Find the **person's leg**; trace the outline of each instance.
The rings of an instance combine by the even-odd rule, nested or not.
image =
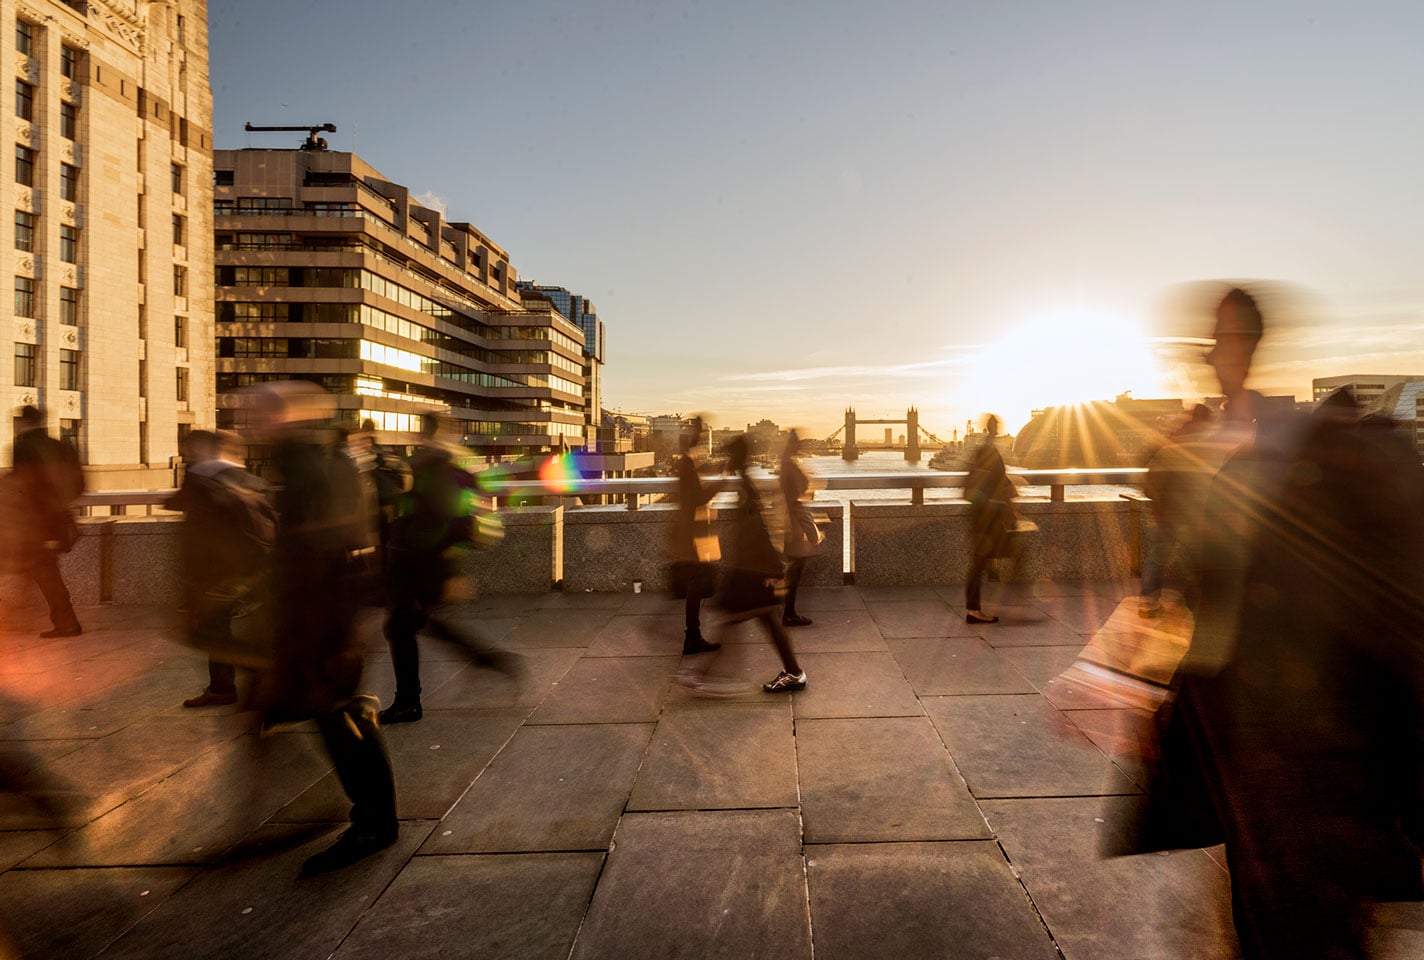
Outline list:
[[[40,548],[36,551],[29,573],[39,588],[47,604],[52,625],[54,629],[51,633],[62,634],[79,633],[81,628],[72,605],[72,601],[59,569],[57,555],[49,549]]]
[[[783,665],[783,672],[763,687],[769,692],[790,692],[806,688],[806,676],[799,666],[790,637],[775,617],[768,613],[763,613],[758,618],[770,634]]]
[[[210,656],[208,661],[209,677],[209,691],[221,695],[235,695],[236,691],[235,681],[236,677],[236,669],[233,664],[217,660]]]
[[[320,873],[344,867],[394,843],[398,834],[393,773],[376,720],[372,698],[356,697],[343,709],[316,717],[316,723],[341,784],[352,804],[350,813],[351,827],[329,848],[308,859],[302,868],[305,874]]]
[[[1149,523],[1145,533],[1145,540],[1140,581],[1140,597],[1139,614],[1145,617],[1156,616],[1160,611],[1160,598],[1166,561],[1164,540],[1167,535],[1165,529],[1154,521]]]
[[[700,610],[702,599],[693,593],[687,597],[685,604],[685,634],[683,648],[683,655],[690,655],[715,650],[719,648],[721,644],[708,641],[702,635],[700,625]]]
[[[390,650],[396,682],[396,689],[392,706],[380,712],[380,721],[386,724],[420,719],[422,711],[418,635],[427,618],[426,610],[411,590],[391,585],[391,602],[384,630]]]
[[[976,554],[973,558],[967,577],[965,586],[966,610],[973,613],[982,613],[981,606],[981,582],[988,565],[988,557],[983,557]]]
[[[807,557],[798,557],[791,560],[788,565],[785,576],[786,592],[782,620],[784,626],[803,626],[810,625],[810,619],[800,616],[796,610],[796,600],[800,584],[807,561]]]

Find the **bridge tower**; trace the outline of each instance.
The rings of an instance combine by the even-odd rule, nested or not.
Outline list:
[[[856,446],[856,417],[854,408],[847,408],[845,412],[844,440],[842,451],[843,461],[857,461],[859,452]]]
[[[917,408],[911,406],[906,413],[906,435],[905,458],[907,462],[919,463],[921,456],[919,440],[918,415]]]

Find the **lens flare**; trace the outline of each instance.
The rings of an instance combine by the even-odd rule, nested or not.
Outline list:
[[[562,494],[572,493],[574,484],[580,477],[573,451],[551,457],[539,467],[539,480],[549,493]]]

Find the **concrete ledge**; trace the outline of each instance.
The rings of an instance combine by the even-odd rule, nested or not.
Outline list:
[[[669,559],[667,544],[676,508],[670,505],[654,505],[633,512],[621,506],[590,507],[564,513],[564,589],[569,592],[631,592],[633,580],[641,580],[646,592],[667,591]]]
[[[467,551],[462,563],[462,571],[472,577],[480,594],[547,592],[564,576],[564,507],[531,506],[497,512],[504,529],[504,539],[492,549]]]

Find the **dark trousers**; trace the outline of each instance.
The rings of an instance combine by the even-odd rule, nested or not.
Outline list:
[[[78,626],[78,621],[67,589],[58,566],[58,555],[47,548],[36,549],[28,574],[39,588],[47,604],[52,625],[57,629],[65,629]]]
[[[702,601],[701,597],[687,596],[685,603],[685,627],[688,632],[700,635],[700,608]]]
[[[808,557],[797,557],[789,560],[784,579],[786,590],[784,605],[784,615],[788,617],[796,616],[796,599],[802,577]]]
[[[981,610],[981,582],[990,562],[991,557],[975,555],[966,580],[966,609],[971,610]]]
[[[213,693],[227,694],[236,692],[235,680],[236,670],[233,664],[219,661],[209,656],[208,669],[210,678],[208,688]]]
[[[440,598],[445,580],[444,569],[438,558],[434,562],[422,564],[417,568],[409,566],[396,567],[387,584],[389,605],[384,631],[390,650],[396,681],[395,704],[403,706],[418,704],[422,694],[418,637],[422,631],[465,653],[473,662],[490,664],[497,660],[497,652],[476,635],[453,628],[439,616]]]
[[[395,788],[391,764],[375,720],[374,707],[370,698],[356,697],[343,709],[316,716],[315,721],[342,787],[352,803],[350,818],[355,829],[363,832],[379,833],[396,830]]]

